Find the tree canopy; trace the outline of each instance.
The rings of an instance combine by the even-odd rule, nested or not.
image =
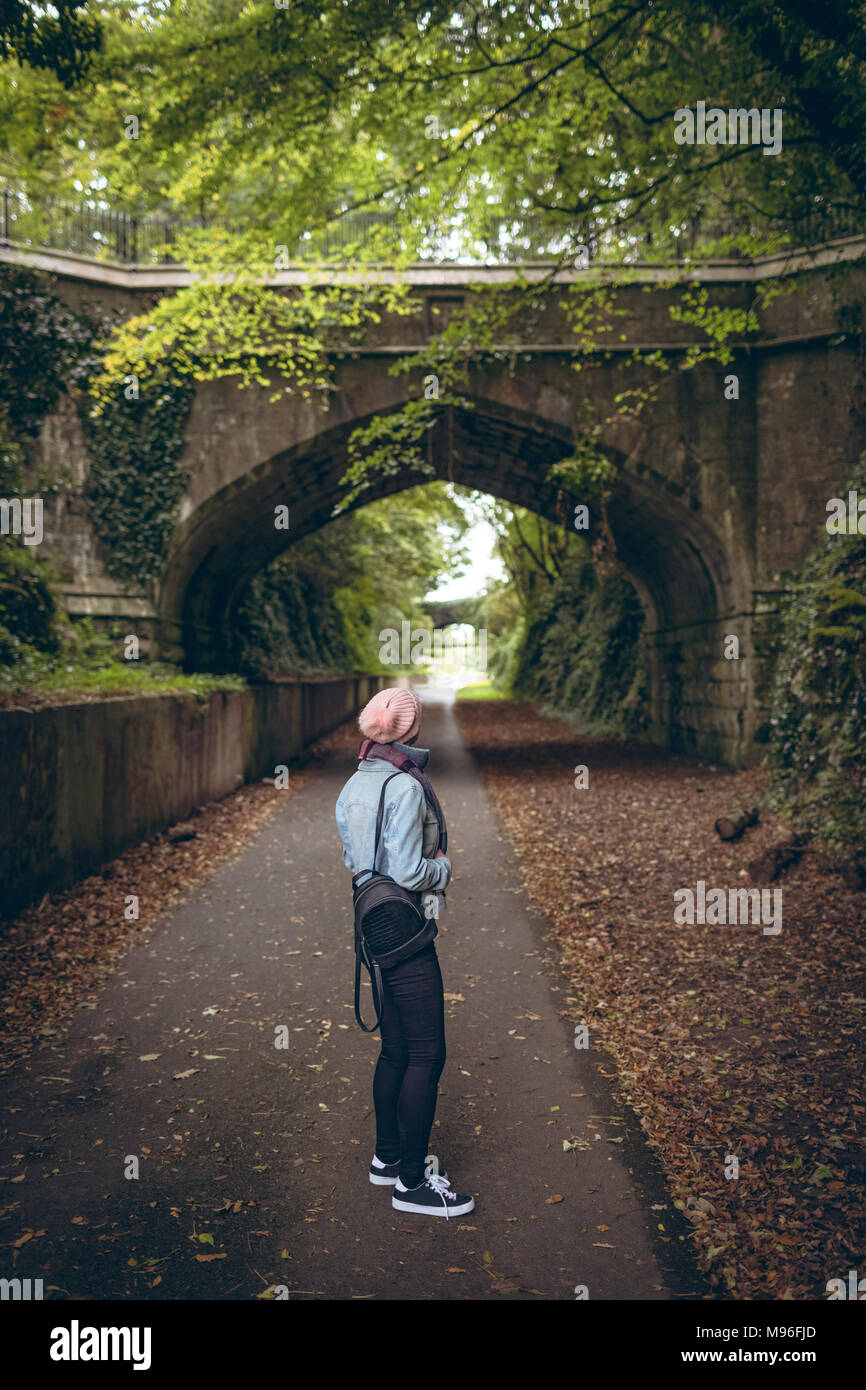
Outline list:
[[[253,0],[117,1],[110,4],[60,5],[58,21],[34,20],[28,6],[14,5],[0,81],[4,174],[59,189],[102,194],[138,207],[174,207],[285,238],[360,209],[396,218],[401,242],[413,251],[434,228],[441,234],[455,221],[483,236],[493,219],[535,215],[568,236],[615,225],[621,237],[640,224],[662,233],[701,212],[709,221],[731,218],[756,230],[779,229],[827,204],[862,211],[866,100],[866,6],[859,0],[766,4],[764,0],[522,0],[431,3],[325,0]],[[711,106],[783,112],[782,149],[768,158],[760,144],[678,144],[673,113],[700,100]]]
[[[52,74],[63,87],[69,88],[79,82],[86,73],[94,56],[101,50],[103,34],[100,22],[87,8],[85,0],[55,0],[50,9],[35,6],[24,0],[0,0],[0,59],[10,59],[34,69]]]

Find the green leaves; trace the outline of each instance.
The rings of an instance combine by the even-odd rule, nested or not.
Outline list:
[[[798,582],[790,588],[778,635],[779,652],[772,684],[768,762],[773,784],[772,804],[797,818],[798,823],[836,846],[861,845],[866,834],[866,749],[863,737],[866,711],[866,536],[828,534],[806,563]],[[848,489],[866,491],[866,457],[864,453],[843,495]]]
[[[385,627],[399,627],[403,619],[424,623],[423,596],[444,578],[457,572],[466,559],[460,540],[469,522],[446,485],[438,482],[410,489],[341,516],[317,532],[300,540],[252,580],[239,608],[235,665],[256,675],[269,671],[323,671],[329,669],[379,669],[379,631]]]
[[[56,576],[48,565],[29,547],[5,539],[0,554],[0,667],[14,667],[26,656],[37,652],[53,653],[58,650],[60,639],[59,613],[51,585]]]
[[[818,1164],[808,1181],[810,1184],[819,1183],[835,1177],[833,1170],[825,1164]]]
[[[97,414],[111,397],[117,382],[132,373],[148,392],[188,375],[199,381],[232,377],[239,387],[278,385],[280,394],[294,394],[308,401],[317,393],[333,390],[333,353],[356,346],[371,323],[378,323],[382,313],[399,314],[408,310],[404,287],[395,284],[327,283],[316,277],[301,285],[279,290],[255,277],[273,274],[273,263],[262,259],[261,249],[248,246],[229,249],[219,235],[211,242],[190,242],[197,279],[158,301],[152,310],[119,323],[107,337],[102,367],[90,384]]]
[[[656,260],[687,254],[750,255],[791,242],[796,219],[825,220],[837,205],[862,209],[866,116],[861,4],[834,6],[830,25],[818,9],[756,6],[751,0],[677,0],[620,7],[570,0],[554,5],[417,5],[401,0],[294,0],[282,10],[263,0],[242,6],[131,4],[102,5],[98,21],[65,4],[57,21],[13,0],[11,49],[45,70],[21,69],[12,57],[0,72],[0,123],[12,130],[12,168],[57,193],[109,192],[132,210],[183,208],[206,223],[224,217],[241,229],[279,229],[278,242],[339,230],[347,212],[387,213],[392,221],[369,250],[371,260],[413,259],[428,238],[443,244],[458,229],[465,241],[501,250],[491,223],[504,216],[517,260],[536,258],[543,245],[593,243],[593,255],[629,260],[642,242]],[[783,147],[770,159],[760,145],[679,144],[674,137],[674,112],[701,92],[730,106],[784,111]],[[91,80],[79,89],[63,89],[90,61]],[[138,138],[127,139],[125,116],[139,117]],[[703,251],[691,245],[696,222]]]

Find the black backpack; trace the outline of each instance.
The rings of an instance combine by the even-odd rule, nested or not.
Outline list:
[[[359,871],[352,878],[354,914],[355,952],[355,1017],[364,1032],[374,1032],[380,1025],[384,1002],[381,971],[411,957],[432,942],[438,933],[435,919],[426,917],[421,908],[421,893],[405,889],[389,876],[377,872],[375,866],[383,820],[385,789],[398,772],[384,779],[378,806],[372,869]],[[360,977],[362,960],[370,974],[376,1018],[375,1024],[369,1028],[363,1021],[360,1012]],[[357,880],[367,874],[372,875],[359,887]]]

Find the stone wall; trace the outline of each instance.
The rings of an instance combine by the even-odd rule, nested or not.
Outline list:
[[[170,695],[62,705],[31,712],[18,710],[0,712],[0,916],[10,916],[47,891],[72,883],[131,846],[184,818],[196,807],[230,793],[245,782],[272,772],[276,765],[293,763],[308,745],[358,710],[385,681],[384,677],[361,675],[315,681],[281,681],[213,695],[202,704],[193,696]]]

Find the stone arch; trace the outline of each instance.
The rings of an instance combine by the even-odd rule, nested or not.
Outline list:
[[[746,730],[740,711],[749,706],[748,691],[737,671],[721,661],[722,633],[740,608],[735,572],[723,538],[690,490],[656,465],[648,439],[604,441],[620,465],[620,479],[608,513],[619,554],[642,600],[649,634],[652,737],[675,747],[700,750],[720,759],[737,760]],[[226,663],[224,635],[230,629],[236,605],[252,575],[289,545],[326,524],[342,494],[339,481],[347,466],[347,445],[350,432],[378,411],[331,425],[266,459],[208,495],[177,527],[160,594],[158,640],[161,653],[200,669],[218,669]],[[571,453],[572,433],[559,421],[494,399],[475,397],[469,409],[447,407],[430,438],[428,460],[434,477],[467,485],[568,524],[556,487],[544,480],[549,465]],[[424,476],[406,470],[379,478],[359,499],[358,506],[417,484]],[[288,504],[292,523],[288,533],[274,529],[274,507]]]

